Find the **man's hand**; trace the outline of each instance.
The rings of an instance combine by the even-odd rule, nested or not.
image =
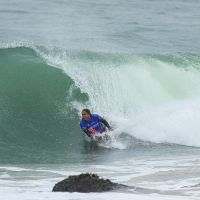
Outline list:
[[[95,134],[96,130],[93,128],[89,128],[88,130],[90,134],[91,135]]]
[[[113,131],[113,128],[111,127],[107,128],[110,130],[108,131]]]

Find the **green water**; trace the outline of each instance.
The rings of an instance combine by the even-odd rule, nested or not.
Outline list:
[[[0,50],[1,63],[0,72],[0,139],[0,163],[49,163],[82,162],[81,160],[88,159],[88,154],[95,157],[99,154],[103,156],[105,152],[111,152],[107,155],[117,156],[111,150],[107,149],[89,146],[84,143],[79,126],[80,115],[78,107],[74,106],[74,102],[78,102],[82,105],[86,105],[90,102],[89,95],[86,91],[81,91],[82,84],[78,87],[74,80],[60,69],[49,65],[44,58],[41,57],[41,51],[26,47],[19,47],[15,48],[5,48]],[[141,60],[147,62],[153,66],[155,66],[154,60],[170,65],[175,65],[177,69],[191,70],[192,69],[198,70],[199,62],[199,56],[194,54],[176,55],[172,56],[168,55],[139,55],[119,55],[99,54],[91,52],[70,52],[69,61],[74,64],[70,66],[72,70],[77,63],[83,63],[84,66],[88,65],[90,67],[97,65],[116,67],[116,69],[132,64],[136,60]],[[119,141],[125,144],[125,150],[128,154],[130,148],[134,150],[136,155],[146,151],[145,148],[150,149],[153,147],[153,152],[162,146],[135,140],[132,136],[120,136]],[[174,96],[181,98],[186,95],[186,91],[179,92]],[[157,79],[157,75],[162,72],[155,67],[155,72],[153,78]],[[108,106],[113,101],[111,96],[107,100]],[[122,151],[116,148],[114,152]],[[162,148],[168,148],[165,144]],[[176,145],[171,149],[176,149]],[[90,153],[94,150],[94,155]],[[170,92],[174,93],[169,87]],[[131,149],[130,154],[134,153]],[[124,101],[124,103],[132,103]],[[138,152],[138,147],[141,151]],[[148,99],[148,96],[144,97]]]
[[[0,127],[1,139],[1,147],[0,154],[1,162],[22,162],[38,160],[54,160],[56,155],[69,153],[74,145],[79,149],[79,144],[82,140],[79,136],[79,128],[77,125],[79,119],[76,111],[72,108],[68,106],[69,102],[67,101],[69,88],[73,84],[72,80],[61,72],[61,70],[51,67],[44,63],[42,59],[38,57],[32,49],[24,48],[17,48],[15,49],[1,49],[0,52],[1,59],[0,78],[0,117],[1,123]]]

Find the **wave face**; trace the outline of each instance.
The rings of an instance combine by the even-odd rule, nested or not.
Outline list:
[[[6,48],[0,50],[1,63],[0,66],[0,108],[0,154],[1,162],[18,162],[40,160],[52,161],[58,155],[63,155],[70,151],[74,144],[78,150],[79,145],[77,145],[81,140],[79,136],[79,127],[77,126],[78,116],[73,108],[69,107],[68,104],[71,100],[69,98],[70,88],[74,84],[71,78],[64,74],[59,70],[48,65],[37,54],[33,49],[26,47],[18,47],[14,48]],[[73,100],[82,98],[84,100],[85,96],[81,94],[78,88],[74,89]]]
[[[0,49],[0,122],[0,152],[1,162],[32,162],[37,161],[50,162],[59,156],[57,160],[75,155],[78,160],[83,147],[79,127],[80,112],[83,107],[89,107],[92,111],[103,115],[115,128],[113,135],[114,140],[111,147],[130,149],[130,142],[125,142],[120,135],[125,134],[134,141],[138,140],[156,143],[172,143],[200,147],[199,123],[200,115],[200,86],[200,56],[196,54],[177,54],[173,55],[145,54],[134,55],[130,54],[112,54],[97,52],[64,50],[55,48],[33,47],[17,47],[7,47]]]

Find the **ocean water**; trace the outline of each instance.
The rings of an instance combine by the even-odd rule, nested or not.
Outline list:
[[[2,199],[7,200],[15,199],[26,200],[63,199],[96,199],[177,200],[200,199],[200,50],[200,0],[165,0],[110,0],[97,2],[90,0],[62,0],[10,1],[0,0],[0,195]],[[131,190],[101,193],[82,194],[78,193],[51,193],[54,184],[70,175],[78,174],[83,172],[91,172],[113,181],[135,187]],[[84,141],[79,126],[79,122],[81,118],[80,111],[86,107],[105,117],[114,129],[111,133],[111,142],[99,145],[93,145]]]

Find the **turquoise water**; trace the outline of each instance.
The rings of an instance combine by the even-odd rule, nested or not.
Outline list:
[[[53,184],[66,176],[83,172],[94,172],[118,182],[139,187],[136,191],[123,192],[118,195],[109,192],[109,198],[122,199],[126,198],[135,199],[199,199],[198,185],[200,181],[199,171],[200,139],[199,133],[200,129],[199,121],[200,117],[200,37],[199,15],[200,2],[195,0],[189,1],[178,0],[172,1],[147,0],[141,1],[104,1],[96,2],[88,0],[64,1],[51,1],[39,0],[31,2],[21,1],[0,1],[0,8],[0,164],[0,192],[7,200],[16,197],[23,199],[41,199],[50,198],[61,199],[66,197],[50,194]],[[99,146],[90,144],[84,141],[79,127],[80,111],[86,107],[105,117],[115,130],[111,134],[112,141]],[[92,196],[73,194],[70,198],[80,199],[93,198]],[[99,195],[97,199],[106,199],[104,195]]]

